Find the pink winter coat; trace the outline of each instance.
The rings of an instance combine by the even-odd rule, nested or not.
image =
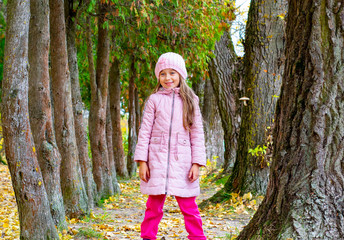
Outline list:
[[[171,89],[166,89],[162,88],[156,93],[151,95],[147,101],[144,111],[134,158],[135,161],[139,160],[148,162],[150,173],[150,178],[147,183],[141,180],[141,191],[143,194],[154,195],[167,194],[182,197],[191,197],[199,195],[200,191],[199,183],[198,179],[192,183],[187,178],[193,162],[203,166],[206,164],[206,158],[204,140],[203,124],[197,98],[195,117],[190,134],[183,126],[183,105],[182,100],[179,94],[179,88]]]

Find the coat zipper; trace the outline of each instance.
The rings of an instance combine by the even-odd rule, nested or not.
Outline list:
[[[168,153],[167,166],[166,181],[165,190],[165,194],[167,194],[168,185],[169,169],[170,165],[169,167],[170,156],[171,138],[172,128],[172,124],[174,109],[175,90],[173,88],[173,96],[172,105],[171,118],[169,132],[168,149]]]

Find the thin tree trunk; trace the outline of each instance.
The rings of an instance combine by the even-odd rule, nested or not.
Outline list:
[[[135,101],[135,120],[136,118],[135,125],[135,130],[137,134],[139,131],[140,125],[141,113],[141,109],[140,105],[139,100],[138,88],[136,86],[134,91]]]
[[[31,2],[30,7],[31,16],[30,20],[29,41],[29,52],[28,52],[30,68],[29,69],[29,108],[30,124],[34,141],[36,147],[37,157],[42,173],[50,205],[51,212],[55,225],[63,228],[67,228],[67,224],[65,218],[65,211],[63,203],[63,198],[61,190],[60,177],[61,156],[57,146],[53,127],[50,94],[49,63],[49,43],[50,39],[49,30],[49,0],[38,0]]]
[[[246,31],[244,66],[244,87],[245,91],[244,95],[250,99],[246,107],[244,106],[241,117],[242,121],[240,128],[238,143],[238,152],[233,172],[225,186],[226,192],[235,192],[239,193],[250,192],[261,195],[265,194],[268,180],[270,159],[260,150],[259,156],[252,156],[249,150],[253,150],[259,147],[267,146],[267,127],[273,127],[276,98],[280,91],[281,77],[284,69],[283,65],[284,55],[284,42],[285,22],[278,16],[286,13],[287,9],[287,0],[282,0],[270,1],[258,0],[251,3],[250,8]]]
[[[100,2],[98,2],[99,9],[98,30],[97,62],[96,71],[96,76],[91,83],[91,101],[89,121],[90,137],[93,166],[93,173],[97,188],[99,198],[104,198],[114,194],[110,165],[108,155],[106,136],[106,115],[107,101],[108,81],[109,59],[109,43],[108,30],[102,26],[106,20],[105,17],[107,5]],[[93,58],[92,49],[90,46],[89,53],[89,59]],[[92,67],[90,63],[90,68]]]
[[[240,66],[237,62],[232,41],[228,33],[226,31],[219,41],[215,45],[214,53],[215,57],[209,63],[210,78],[215,95],[222,123],[222,127],[224,132],[224,142],[225,146],[224,159],[224,172],[229,173],[230,172],[236,157],[237,144],[237,140],[240,122],[240,107],[238,98],[241,94],[241,85]]]
[[[112,183],[114,189],[112,190],[116,193],[118,193],[120,192],[120,188],[117,179],[116,169],[114,159],[114,152],[112,138],[113,140],[112,135],[113,132],[112,127],[111,117],[110,106],[110,99],[108,96],[107,100],[107,104],[106,123],[106,131],[107,145],[109,162],[110,170],[111,171]]]
[[[2,118],[5,150],[17,203],[20,223],[20,239],[26,240],[27,239],[59,239],[50,211],[49,202],[41,172],[36,156],[35,149],[30,127],[28,105],[28,43],[29,31],[30,9],[29,1],[23,1],[9,0],[7,3],[7,19],[4,69],[4,73],[2,101],[3,101],[1,114]]]
[[[70,80],[71,82],[73,110],[75,128],[77,147],[78,147],[79,159],[82,174],[85,187],[88,198],[88,202],[89,208],[93,208],[96,194],[96,186],[93,177],[92,168],[92,164],[88,154],[88,138],[87,134],[83,116],[84,104],[83,104],[80,91],[79,74],[77,59],[77,50],[75,41],[76,35],[76,13],[73,8],[74,0],[65,1],[66,25],[67,42],[68,60],[70,72]]]
[[[344,177],[343,170],[344,144],[344,107],[343,103],[344,81],[344,66],[343,62],[344,50],[344,7],[342,1],[322,0],[310,0],[300,1],[290,0],[289,5],[289,11],[287,23],[286,62],[280,99],[277,104],[274,134],[275,143],[271,173],[266,196],[253,218],[237,239],[344,239],[343,200]]]
[[[216,166],[221,167],[224,163],[224,151],[225,153],[224,144],[224,132],[221,123],[221,118],[219,112],[218,106],[211,83],[210,79],[208,77],[205,81],[204,90],[203,105],[202,110],[202,114],[204,122],[205,140],[206,151],[207,157],[210,161],[216,160]],[[233,167],[230,164],[229,167]]]
[[[127,165],[125,160],[125,156],[123,146],[122,134],[121,125],[120,100],[121,89],[120,80],[120,76],[119,61],[115,58],[110,69],[109,82],[109,87],[110,107],[112,127],[112,138],[114,153],[114,160],[116,168],[116,172],[118,176],[126,178],[128,177]]]
[[[78,152],[75,135],[73,111],[72,108],[71,89],[69,73],[66,40],[64,9],[63,0],[50,0],[50,21],[51,51],[52,87],[54,106],[54,120],[56,139],[62,157],[61,172],[61,183],[66,213],[67,216],[71,218],[83,215],[89,211],[88,206],[88,200],[82,179],[78,156]]]
[[[135,107],[135,78],[136,76],[135,61],[134,57],[131,57],[130,75],[129,80],[129,114],[128,125],[129,129],[128,140],[128,151],[127,162],[128,170],[129,174],[131,177],[135,175],[137,168],[136,162],[134,160],[134,153],[137,139],[136,128],[136,121],[135,116],[136,118]]]

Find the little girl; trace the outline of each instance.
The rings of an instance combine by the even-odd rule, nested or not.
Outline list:
[[[186,83],[187,73],[184,60],[179,54],[169,52],[160,56],[155,68],[155,72],[158,82],[153,94],[149,97],[145,105],[134,158],[140,164],[139,173],[141,180],[141,193],[149,195],[146,205],[145,217],[141,225],[141,237],[145,240],[155,240],[158,230],[158,226],[163,215],[163,206],[167,194],[175,196],[181,211],[184,216],[185,228],[189,234],[188,239],[195,240],[201,240],[206,239],[203,230],[201,217],[195,199],[200,194],[199,179],[199,167],[205,165],[206,160],[202,119],[198,103],[198,98]]]

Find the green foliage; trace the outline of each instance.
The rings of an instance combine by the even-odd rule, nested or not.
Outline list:
[[[264,145],[262,147],[259,145],[257,145],[256,148],[252,149],[249,149],[248,153],[249,153],[258,160],[261,167],[262,168],[267,167],[265,166],[269,167],[270,165],[269,159],[266,158],[266,150],[268,147]]]
[[[251,153],[252,156],[264,156],[266,153],[267,146],[262,145],[264,146],[261,147],[260,145],[257,145],[257,147],[253,149],[249,149],[248,153]]]
[[[207,66],[206,62],[210,55],[216,41],[221,35],[223,30],[227,27],[226,20],[233,20],[233,10],[229,1],[225,4],[215,3],[209,0],[205,1],[196,0],[190,1],[151,1],[147,3],[144,1],[134,1],[130,3],[112,4],[113,11],[109,18],[115,30],[115,41],[120,51],[117,52],[119,58],[123,54],[134,54],[138,61],[143,62],[147,71],[144,75],[152,76],[154,64],[150,62],[156,60],[161,53],[169,51],[174,51],[179,53],[184,56],[190,73],[194,77],[203,77]]]
[[[102,3],[107,5],[108,11],[105,16],[107,20],[104,26],[110,30],[111,44],[110,62],[115,57],[120,61],[121,96],[121,108],[127,112],[128,104],[128,81],[131,71],[130,66],[133,61],[136,70],[135,79],[135,84],[139,90],[139,99],[141,106],[157,83],[154,73],[155,63],[160,55],[165,52],[172,51],[182,54],[186,62],[189,77],[186,82],[190,85],[194,82],[202,81],[207,75],[207,62],[211,56],[215,43],[220,37],[224,30],[228,30],[230,21],[234,20],[234,1],[230,0],[221,1],[203,0],[174,0],[170,1],[156,0],[149,1],[141,0],[133,1],[101,0]],[[96,58],[97,41],[98,1],[92,0],[78,18],[79,27],[77,35],[78,53],[78,62],[80,74],[80,82],[82,99],[88,109],[90,104],[90,88],[86,41],[85,43],[86,16],[91,16],[93,52]]]

